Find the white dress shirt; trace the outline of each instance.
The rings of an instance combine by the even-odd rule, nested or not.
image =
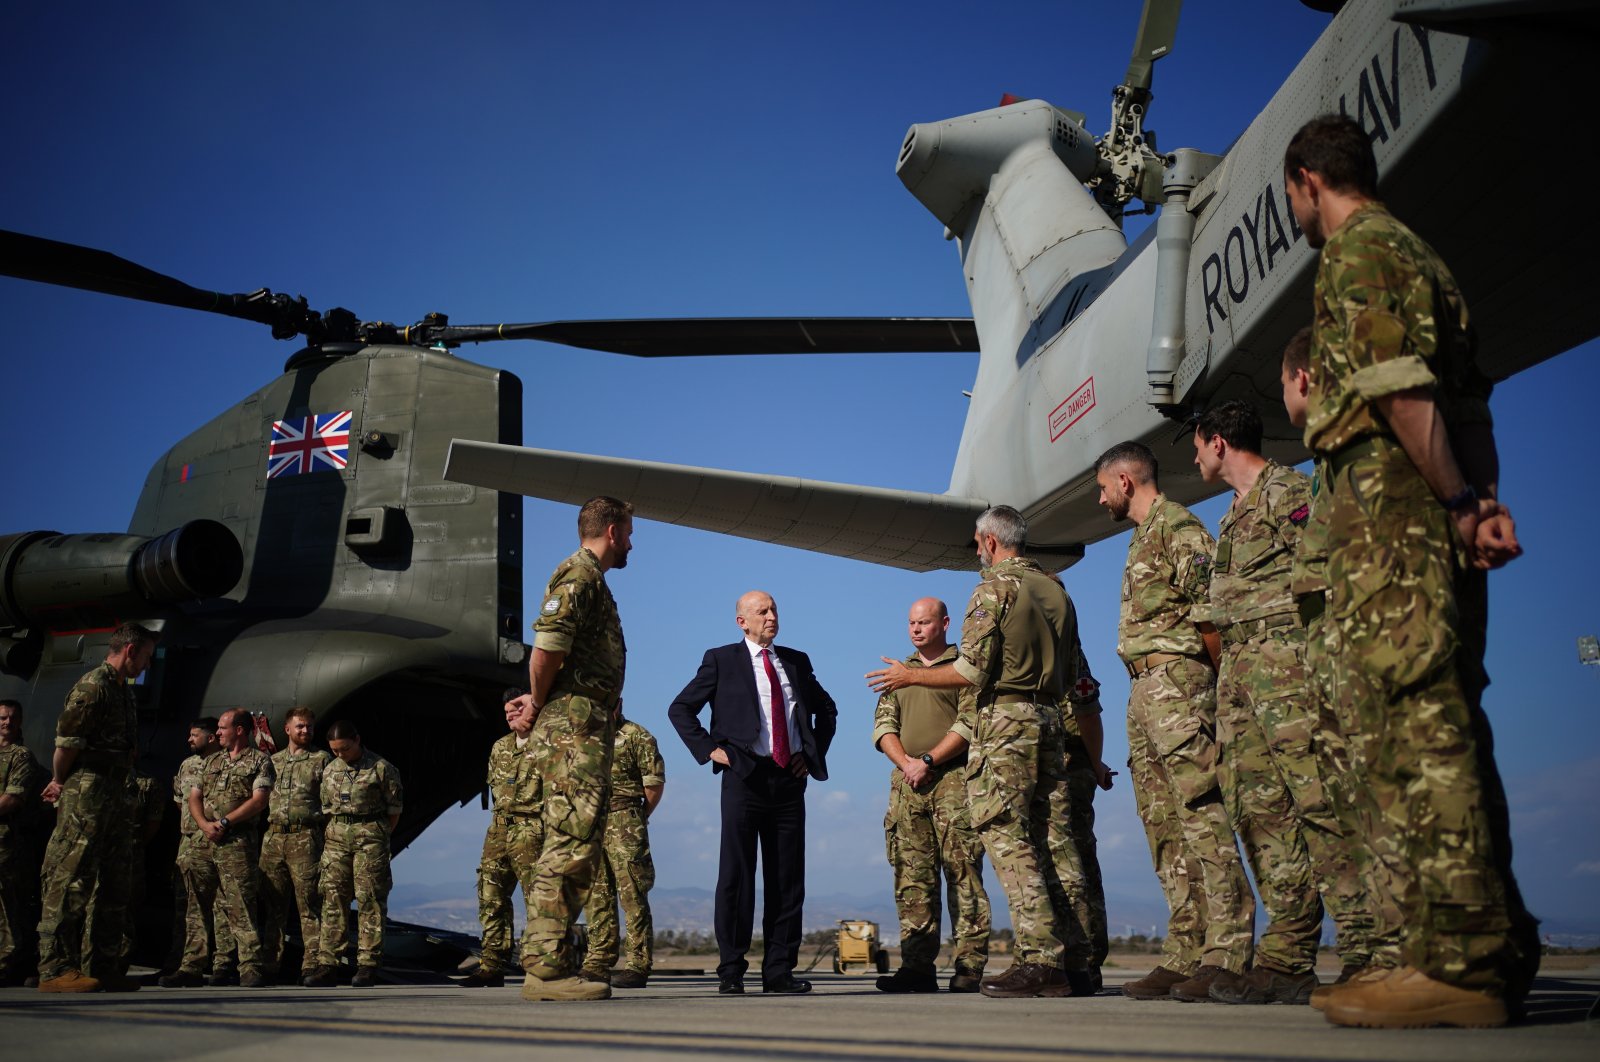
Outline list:
[[[772,753],[772,720],[771,687],[761,655],[764,648],[746,637],[745,644],[750,656],[760,703],[760,732],[752,751],[755,755],[771,757]],[[770,658],[781,688],[789,736],[789,751],[792,758],[801,752],[799,735],[794,716],[795,696],[786,670],[774,651],[770,653]]]

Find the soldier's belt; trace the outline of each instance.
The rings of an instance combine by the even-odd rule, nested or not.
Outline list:
[[[1331,475],[1338,476],[1352,464],[1362,458],[1382,455],[1396,448],[1398,444],[1384,436],[1378,435],[1370,435],[1351,442],[1330,454],[1326,458]]]
[[[1277,629],[1294,628],[1300,625],[1298,613],[1285,612],[1255,620],[1232,624],[1219,632],[1222,644],[1226,646],[1238,645]]]
[[[619,691],[602,689],[575,682],[559,683],[550,692],[549,699],[572,695],[581,696],[608,705],[614,705]]]
[[[125,774],[132,769],[131,753],[114,751],[82,749],[74,761],[74,767],[91,769],[98,773],[118,773]]]
[[[644,797],[612,797],[609,806],[610,810],[638,809],[643,807],[644,803]]]
[[[997,693],[984,703],[992,705],[1000,705],[1021,703],[1052,704],[1059,700],[1059,696],[1045,691],[1004,691]]]
[[[280,823],[268,823],[268,833],[274,832],[282,834],[292,834],[309,831],[321,830],[324,824],[319,821],[316,822]]]
[[[537,820],[540,816],[540,812],[524,812],[502,811],[497,809],[494,813],[494,818],[504,823],[513,823],[521,821],[528,821]]]
[[[1201,660],[1200,656],[1191,656],[1186,654],[1166,653],[1152,653],[1131,662],[1124,662],[1130,678],[1141,675],[1157,667],[1184,659]]]
[[[333,821],[354,823],[369,822],[378,822],[387,821],[388,815],[381,813],[374,814],[334,814],[330,817]]]

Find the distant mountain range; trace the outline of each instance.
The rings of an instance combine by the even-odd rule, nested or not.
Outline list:
[[[406,885],[396,885],[388,901],[391,918],[475,935],[479,933],[476,892],[471,885]],[[805,930],[826,929],[845,919],[867,919],[879,923],[885,943],[898,944],[898,924],[892,895],[856,895],[834,893],[808,896],[805,905]],[[710,888],[663,888],[650,893],[652,912],[657,930],[710,932],[713,926],[714,896]],[[1116,934],[1163,932],[1167,916],[1165,906],[1136,899],[1108,897],[1110,932]],[[996,928],[1010,926],[1003,895],[990,896]],[[522,912],[519,898],[517,916],[520,925]]]

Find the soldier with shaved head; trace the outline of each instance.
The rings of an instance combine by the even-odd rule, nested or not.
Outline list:
[[[896,904],[900,923],[902,966],[894,975],[877,978],[878,990],[893,993],[937,991],[936,966],[940,943],[942,873],[950,899],[954,972],[948,985],[953,992],[977,992],[987,958],[991,922],[989,902],[982,879],[983,846],[971,824],[966,801],[965,770],[972,733],[959,716],[959,690],[908,686],[879,696],[873,722],[873,744],[891,761],[890,798],[885,824],[887,856],[894,873]],[[911,604],[907,630],[914,650],[902,660],[907,668],[933,667],[953,662],[959,653],[947,640],[949,617],[945,603],[931,596]]]

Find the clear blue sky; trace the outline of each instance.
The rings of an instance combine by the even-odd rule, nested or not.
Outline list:
[[[1137,22],[1137,5],[1017,2],[990,9],[954,3],[279,4],[259,13],[206,3],[82,6],[18,0],[0,14],[9,57],[0,71],[0,129],[12,150],[0,174],[0,226],[105,248],[200,286],[238,292],[264,285],[373,318],[408,321],[441,309],[458,322],[628,316],[783,314],[966,314],[955,249],[892,174],[906,126],[990,107],[1007,91],[1084,111],[1101,131]],[[904,608],[924,593],[964,602],[970,574],[912,574],[641,522],[633,564],[612,578],[630,640],[629,708],[662,737],[670,784],[654,833],[662,886],[711,885],[715,851],[715,789],[668,729],[663,711],[707,647],[733,639],[732,601],[757,584],[778,598],[785,642],[809,650],[842,709],[831,780],[812,791],[810,888],[823,891],[889,890],[880,829],[888,765],[869,745],[871,698],[860,677],[881,654],[905,652]],[[1591,400],[1600,382],[1593,343],[1503,384],[1495,399],[1509,500],[1529,554],[1494,579],[1490,707],[1515,812],[1518,869],[1533,907],[1552,921],[1596,926],[1589,899],[1600,880],[1600,677],[1576,664],[1575,638],[1599,631]],[[976,360],[962,355],[644,362],[529,343],[463,349],[465,356],[514,369],[525,382],[528,444],[939,492],[946,488]],[[7,335],[0,529],[121,530],[149,467],[176,439],[274,377],[293,348],[244,323],[0,279]],[[1265,0],[1186,12],[1174,55],[1158,64],[1152,122],[1164,146],[1224,150],[1271,94],[1326,20],[1299,5]],[[1124,534],[1096,546],[1068,576],[1108,708],[1108,761],[1125,759],[1121,710],[1127,687],[1112,651]],[[1159,897],[1124,773],[1097,808],[1109,889],[1128,896]],[[396,864],[401,881],[470,883],[483,823],[475,807],[448,815]],[[572,544],[572,509],[528,502],[529,599]],[[1200,510],[1214,528],[1221,503]]]

